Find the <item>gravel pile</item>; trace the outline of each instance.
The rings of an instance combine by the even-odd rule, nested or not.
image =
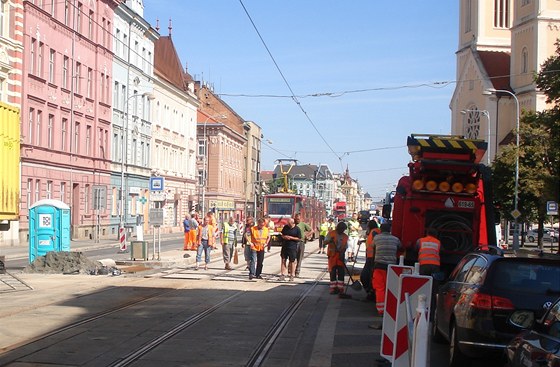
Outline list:
[[[82,252],[66,252],[49,252],[44,256],[38,257],[22,271],[28,273],[62,274],[90,274],[88,275],[107,274],[114,274],[115,269],[109,268],[105,266],[100,262],[88,259]]]

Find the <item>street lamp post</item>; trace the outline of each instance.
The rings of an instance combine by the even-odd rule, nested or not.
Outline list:
[[[119,230],[119,235],[120,239],[125,230],[124,226],[125,214],[124,208],[125,186],[125,161],[127,153],[128,138],[129,114],[129,110],[128,103],[132,98],[141,97],[147,97],[148,100],[152,100],[156,98],[154,96],[151,92],[147,92],[140,94],[134,94],[128,97],[125,102],[126,106],[126,116],[123,116],[123,135],[124,139],[123,143],[121,147],[121,176],[120,199],[120,207]],[[124,250],[126,248],[120,248]]]
[[[506,90],[497,90],[492,88],[484,91],[483,94],[486,95],[494,95],[498,93],[505,93],[510,95],[514,98],[516,105],[516,152],[515,173],[514,196],[514,223],[513,246],[514,250],[518,250],[520,246],[519,241],[518,216],[519,218],[518,203],[518,197],[519,175],[519,160],[520,138],[519,132],[520,128],[520,118],[519,103],[518,99],[516,95],[510,91]]]
[[[487,140],[488,144],[487,159],[487,164],[489,167],[490,163],[490,137],[491,133],[490,126],[490,116],[488,111],[487,110],[467,109],[465,110],[461,110],[461,114],[466,115],[466,113],[471,112],[472,112],[484,115],[487,119],[488,126],[487,127]]]

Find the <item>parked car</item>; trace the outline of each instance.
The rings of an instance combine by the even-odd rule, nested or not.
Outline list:
[[[546,242],[550,242],[552,237],[553,242],[558,242],[558,233],[557,233],[553,230],[551,230],[547,228],[543,228],[543,241]],[[536,229],[534,231],[533,229],[527,231],[526,238],[528,242],[535,242],[538,238],[538,233]]]
[[[506,350],[507,358],[509,367],[528,366],[543,366],[556,367],[560,366],[560,297],[549,308],[545,315],[541,320],[535,321],[534,314],[530,311],[519,311],[513,314],[510,319],[510,323],[515,326],[527,328],[510,342]]]
[[[507,344],[521,329],[507,322],[513,312],[520,309],[533,311],[538,317],[544,314],[543,307],[560,295],[560,256],[534,251],[505,252],[493,247],[492,251],[471,253],[466,255],[453,270],[446,283],[440,286],[437,294],[432,333],[435,341],[449,340],[450,346],[450,366],[464,366],[470,359],[502,356]]]

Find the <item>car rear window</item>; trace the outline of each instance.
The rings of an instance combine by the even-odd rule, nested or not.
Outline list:
[[[492,286],[498,289],[518,291],[526,293],[553,294],[560,294],[560,261],[557,265],[548,263],[536,262],[506,261],[495,261],[492,281]]]

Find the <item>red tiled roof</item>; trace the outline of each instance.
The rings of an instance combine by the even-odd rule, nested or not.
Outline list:
[[[485,51],[478,51],[482,63],[495,89],[511,90],[509,81],[510,73],[510,54],[505,52]]]
[[[154,70],[155,74],[159,75],[178,88],[182,90],[186,90],[185,72],[183,69],[175,48],[170,36],[160,36],[160,38],[155,41],[154,60]]]

